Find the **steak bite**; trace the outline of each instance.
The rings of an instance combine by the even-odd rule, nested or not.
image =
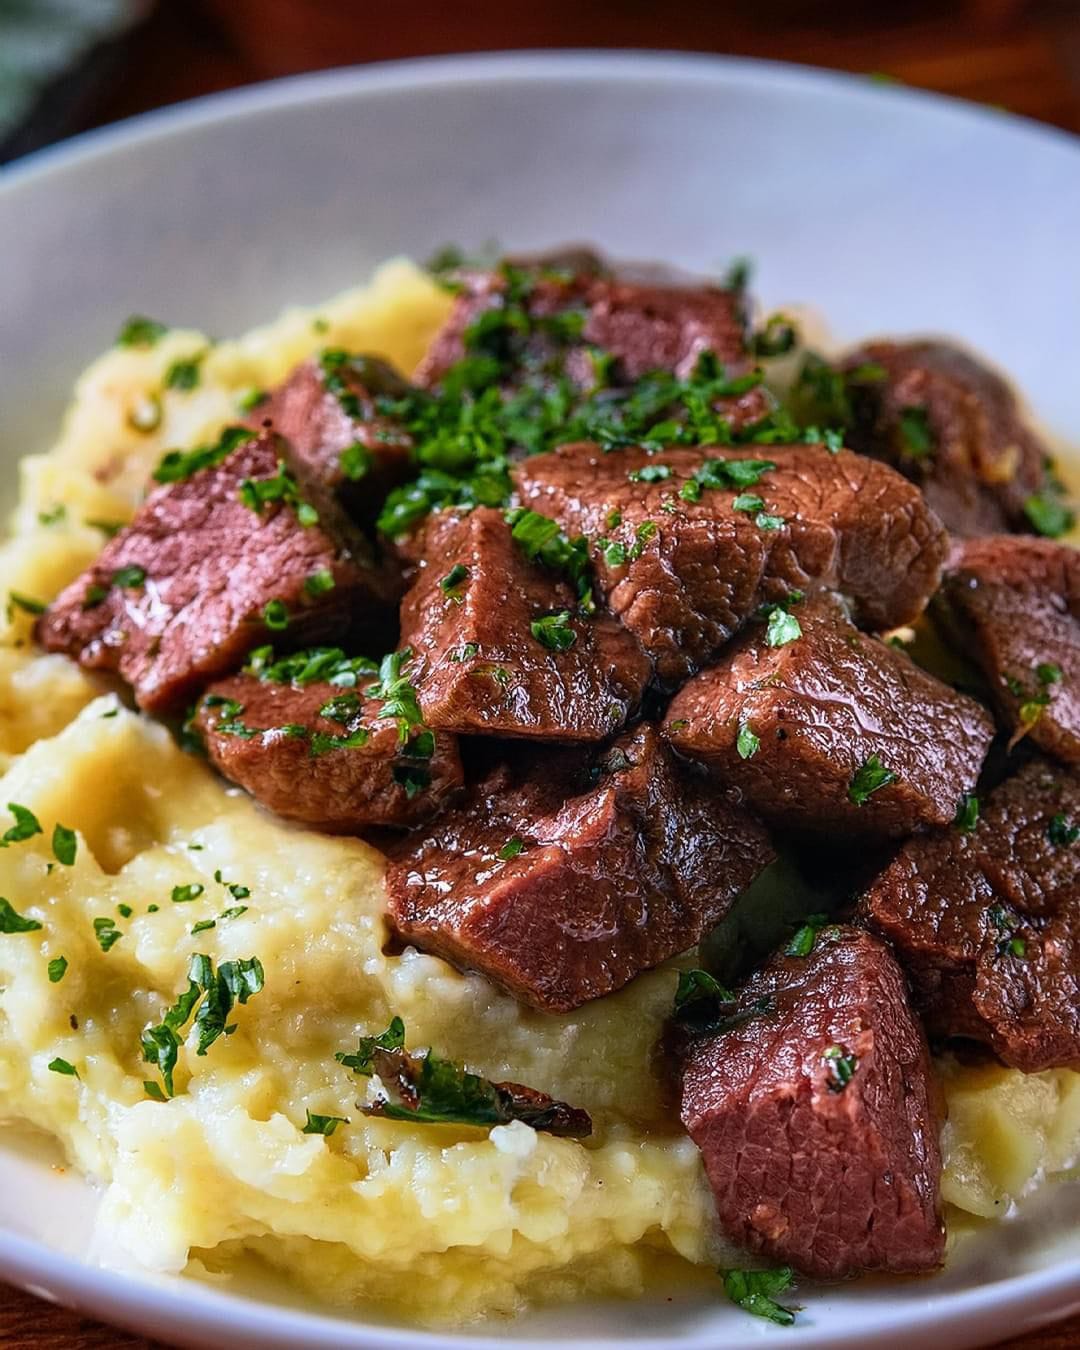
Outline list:
[[[413,467],[411,438],[392,419],[379,414],[376,404],[380,398],[398,399],[409,393],[410,385],[386,363],[374,357],[354,356],[334,349],[301,364],[254,412],[248,422],[255,428],[270,427],[288,441],[290,462],[320,507],[328,496],[335,498],[353,518],[371,525],[387,492],[407,477]]]
[[[582,613],[577,592],[561,574],[527,556],[499,510],[478,507],[467,515],[444,510],[429,521],[419,550],[424,560],[414,585],[402,601],[402,642],[414,650],[413,676],[428,725],[462,733],[554,738],[569,741],[599,741],[618,729],[636,709],[652,669],[635,638],[607,613]]]
[[[1008,1064],[1029,1073],[1053,1067],[1080,1067],[1080,771],[1033,760],[995,790],[984,804],[973,831],[953,830],[909,841],[860,901],[860,915],[892,943],[912,979],[918,1002],[931,1033],[975,1039],[989,1045]]]
[[[297,645],[351,630],[376,632],[387,619],[395,585],[373,562],[365,539],[332,506],[315,512],[283,465],[284,445],[272,432],[251,436],[228,432],[217,448],[167,459],[160,471],[167,480],[152,491],[131,522],[109,541],[92,567],[62,592],[37,623],[37,638],[47,650],[70,653],[85,668],[116,672],[134,688],[137,703],[148,712],[167,713],[181,709],[200,685],[237,667],[253,646],[279,634]]]
[[[612,611],[640,641],[665,685],[675,686],[708,661],[762,603],[786,602],[791,593],[833,588],[850,598],[857,622],[872,629],[887,629],[916,618],[937,586],[948,546],[945,531],[918,491],[890,468],[844,451],[835,454],[817,445],[754,447],[768,458],[749,459],[744,448],[672,449],[653,455],[639,448],[607,453],[587,442],[525,459],[513,471],[523,504],[558,521],[568,534],[590,537],[598,586]]]
[[[933,612],[959,650],[981,667],[1002,722],[1017,738],[1025,736],[1048,753],[1069,763],[1080,763],[1080,550],[1045,539],[1005,536],[968,540],[953,558]]]
[[[463,783],[456,737],[441,732],[433,738],[433,745],[413,737],[403,744],[398,720],[383,713],[383,700],[364,694],[374,674],[373,667],[353,690],[324,679],[306,683],[268,679],[247,672],[212,684],[199,702],[193,724],[202,737],[211,763],[227,778],[245,788],[262,805],[288,819],[328,831],[351,832],[374,826],[412,826],[431,816]]]
[[[681,1118],[702,1155],[724,1234],[757,1256],[789,1265],[811,1277],[834,1279],[866,1272],[913,1273],[935,1269],[942,1263],[945,1236],[939,1209],[941,1125],[924,1036],[909,1007],[903,975],[883,943],[853,928],[822,929],[807,956],[778,955],[741,988],[723,1030],[690,1040],[683,1061]]]
[[[492,771],[472,792],[466,804],[440,817],[428,835],[411,840],[388,869],[389,919],[400,938],[466,969],[478,970],[524,1003],[549,1012],[567,1011],[620,988],[639,973],[694,945],[774,855],[763,831],[718,788],[679,769],[648,724],[640,725],[598,756],[571,749],[517,755]]]
[[[437,385],[451,367],[468,355],[493,355],[512,369],[560,368],[579,386],[592,389],[597,383],[597,353],[605,358],[605,382],[617,385],[631,383],[651,371],[664,370],[684,379],[692,373],[702,355],[710,351],[730,376],[751,369],[743,293],[706,284],[694,286],[642,284],[584,271],[575,273],[549,266],[519,267],[509,264],[494,272],[463,273],[458,280],[462,288],[448,321],[436,336],[413,378],[423,386]]]
[[[872,342],[849,355],[844,362],[845,390],[851,413],[850,445],[856,450],[885,460],[921,486],[930,503],[951,531],[962,536],[1036,529],[1042,495],[1056,493],[1046,474],[1047,449],[1022,419],[1013,392],[999,375],[961,350],[943,341]]]
[[[741,790],[755,811],[785,827],[817,832],[843,831],[878,838],[903,837],[921,826],[950,824],[962,796],[974,787],[993,734],[993,722],[981,705],[917,667],[905,653],[853,628],[836,599],[822,595],[765,624],[755,623],[718,664],[697,674],[672,700],[662,731],[677,751],[708,766],[719,779]]]

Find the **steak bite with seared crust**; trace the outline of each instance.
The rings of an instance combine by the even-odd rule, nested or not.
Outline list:
[[[808,956],[778,955],[741,988],[715,1033],[690,1038],[683,1056],[681,1119],[701,1152],[724,1234],[755,1256],[789,1265],[809,1276],[831,1280],[867,1272],[912,1273],[933,1270],[943,1261],[945,1235],[939,1209],[941,1125],[924,1035],[909,1006],[903,975],[883,943],[853,928],[831,927],[819,931]]]
[[[418,551],[423,561],[414,584],[402,602],[402,643],[414,650],[413,678],[428,725],[461,733],[548,738],[569,741],[598,741],[614,733],[637,709],[652,669],[635,638],[606,612],[583,612],[579,592],[562,573],[529,556],[500,511],[478,507],[467,514],[446,510],[429,519]],[[531,535],[525,542],[535,557]]]
[[[1010,531],[1031,532],[1040,528],[1039,502],[1055,499],[1055,489],[1046,472],[1047,449],[1021,417],[1013,391],[998,374],[958,348],[942,341],[882,342],[867,343],[844,359],[845,392],[851,415],[848,443],[857,451],[885,460],[921,486],[930,504],[953,533],[967,536]]]
[[[478,970],[521,1001],[547,1012],[563,1012],[616,990],[643,971],[694,945],[723,915],[737,896],[774,857],[764,831],[715,786],[677,767],[648,724],[641,724],[597,756],[578,750],[517,753],[476,786],[465,804],[441,816],[428,833],[407,841],[388,869],[389,920],[399,937],[462,968]]]
[[[513,468],[522,503],[557,520],[567,534],[590,537],[598,588],[612,610],[654,660],[661,682],[673,688],[708,661],[762,603],[785,603],[793,593],[832,588],[848,597],[859,625],[884,630],[915,619],[937,587],[948,546],[945,531],[916,488],[886,466],[845,451],[834,453],[819,445],[675,449],[653,454],[637,448],[608,453],[587,442],[528,458]]]
[[[411,729],[386,710],[386,699],[369,691],[378,684],[374,665],[350,660],[331,648],[287,658],[277,663],[258,662],[259,673],[248,672],[211,684],[198,704],[191,725],[200,733],[210,761],[225,777],[245,788],[262,805],[286,818],[332,832],[358,832],[370,827],[406,827],[416,825],[443,808],[464,782],[456,737],[443,732],[432,735],[420,726]],[[321,668],[320,678],[306,679],[306,672]]]
[[[974,787],[993,735],[993,722],[981,705],[917,667],[906,654],[852,627],[836,598],[822,595],[756,623],[711,667],[694,676],[671,701],[663,732],[677,752],[705,764],[721,781],[740,789],[753,809],[776,824],[798,830],[898,838],[926,826],[952,822],[960,799]]]
[[[861,899],[859,915],[892,943],[913,982],[917,1003],[932,1034],[971,1038],[986,1043],[1008,1064],[1027,1073],[1054,1067],[1080,1067],[1080,771],[1040,760],[1029,763],[1002,784],[984,802],[973,830],[957,829],[909,841]]]
[[[604,361],[604,382],[615,386],[631,383],[654,371],[667,371],[682,379],[690,376],[704,353],[711,353],[729,375],[746,373],[752,366],[743,293],[710,285],[659,285],[619,280],[590,271],[573,272],[555,267],[506,263],[497,271],[461,273],[457,282],[461,289],[448,320],[432,342],[413,378],[426,387],[436,386],[453,366],[470,355],[496,356],[509,373],[557,367],[579,386],[588,390],[598,385],[597,359]]]
[[[933,613],[960,652],[979,665],[1004,726],[1017,738],[1025,736],[1048,753],[1068,763],[1080,763],[1080,550],[1048,540],[1000,535],[967,541],[952,559]]]
[[[254,646],[275,637],[297,646],[352,631],[360,637],[383,629],[396,594],[397,580],[374,563],[368,543],[335,507],[313,508],[286,464],[287,446],[275,435],[231,431],[216,448],[168,456],[158,472],[160,481],[130,522],[109,541],[93,565],[55,600],[37,624],[37,637],[46,650],[67,652],[85,668],[115,672],[134,687],[136,702],[148,712],[167,713],[180,711],[202,684],[236,668]]]
[[[293,465],[304,480],[317,506],[333,496],[355,520],[372,525],[387,492],[408,477],[413,465],[411,439],[392,419],[380,415],[376,405],[380,398],[401,399],[411,388],[393,368],[378,358],[331,350],[301,364],[259,405],[248,420],[251,427],[272,429],[287,440]]]

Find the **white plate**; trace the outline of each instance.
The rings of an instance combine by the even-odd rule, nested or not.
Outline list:
[[[535,54],[404,63],[292,80],[205,100],[85,137],[0,173],[0,461],[10,500],[16,457],[49,443],[74,375],[110,341],[125,314],[140,310],[228,335],[271,317],[287,302],[320,302],[397,252],[423,256],[445,240],[535,248],[567,240],[594,241],[616,254],[711,270],[746,252],[759,259],[759,290],[768,305],[801,298],[821,311],[841,341],[873,332],[944,331],[973,343],[1014,374],[1045,424],[1080,446],[1080,145],[1059,133],[945,100],[784,66],[683,56]],[[1062,1186],[970,1246],[945,1274],[928,1281],[866,1282],[812,1295],[795,1333],[760,1324],[700,1294],[545,1311],[465,1336],[435,1337],[332,1316],[178,1281],[146,1281],[99,1271],[86,1261],[87,1189],[8,1137],[0,1154],[0,1272],[25,1286],[179,1344],[341,1348],[490,1346],[496,1336],[522,1346],[749,1347],[776,1335],[802,1347],[917,1344],[957,1350],[998,1339],[1080,1308],[1080,1191]]]

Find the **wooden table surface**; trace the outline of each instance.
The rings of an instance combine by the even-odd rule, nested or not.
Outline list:
[[[891,76],[907,83],[1003,107],[1080,133],[1080,2],[1075,0],[969,0],[965,3],[913,0],[876,4],[858,0],[762,0],[663,7],[647,0],[587,4],[577,0],[554,0],[527,6],[488,1],[447,6],[446,0],[412,0],[407,6],[326,0],[164,0],[145,25],[106,61],[107,77],[95,96],[82,95],[68,129],[77,130],[207,92],[296,72],[367,61],[444,52],[536,47],[659,47],[768,57]],[[159,1350],[149,1343],[45,1304],[19,1292],[0,1288],[0,1347],[9,1350]],[[1080,1318],[1008,1343],[1015,1350],[1076,1350],[1080,1345]]]

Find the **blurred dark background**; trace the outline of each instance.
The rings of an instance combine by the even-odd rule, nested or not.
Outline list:
[[[1080,0],[798,0],[716,0],[710,4],[657,4],[655,0],[557,0],[528,4],[418,0],[397,4],[334,0],[0,0],[0,159],[10,158],[76,131],[209,92],[303,71],[400,57],[475,50],[539,47],[668,48],[755,56],[807,63],[883,77],[995,105],[1080,133]]]

